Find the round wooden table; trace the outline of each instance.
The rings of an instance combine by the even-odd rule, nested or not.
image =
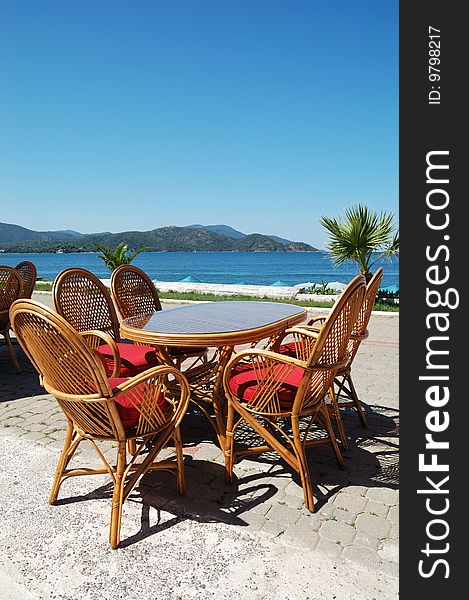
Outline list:
[[[233,351],[234,346],[242,344],[252,344],[264,339],[274,339],[286,329],[302,322],[307,318],[307,312],[305,308],[290,304],[271,302],[232,301],[194,304],[157,312],[150,315],[125,319],[121,324],[121,333],[123,337],[138,343],[154,346],[160,360],[166,364],[174,365],[173,360],[167,351],[167,347],[212,347],[216,349],[211,359],[183,371],[191,386],[191,399],[205,414],[215,429],[221,448],[225,448],[226,421],[225,416],[225,401],[222,383],[223,371]],[[212,407],[214,415],[209,412],[207,406]]]

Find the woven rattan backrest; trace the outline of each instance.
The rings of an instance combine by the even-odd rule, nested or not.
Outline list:
[[[23,282],[21,277],[17,271],[10,267],[0,266],[0,331],[3,331],[9,327],[9,319],[8,312],[13,302],[21,296],[23,289]]]
[[[32,262],[24,261],[15,266],[15,268],[21,276],[23,281],[23,291],[21,297],[27,298],[31,298],[33,292],[37,277],[37,271],[35,266]]]
[[[363,275],[357,275],[346,287],[336,302],[331,312],[322,326],[309,361],[310,365],[321,364],[327,365],[336,363],[344,359],[347,351],[347,346],[354,326],[363,303],[366,287],[365,279]]]
[[[309,358],[308,365],[313,370],[305,374],[301,388],[306,394],[298,394],[293,409],[295,413],[303,408],[316,404],[326,395],[332,383],[337,370],[334,366],[347,358],[347,348],[350,336],[364,299],[366,282],[364,275],[358,275],[349,283],[335,303],[328,317],[322,326]]]
[[[98,330],[106,332],[117,341],[120,342],[119,323],[113,302],[109,292],[103,283],[93,274],[85,269],[72,268],[64,271],[58,275],[53,284],[53,298],[55,310],[69,322],[77,331]]]
[[[383,276],[383,269],[379,268],[368,283],[366,287],[365,297],[356,322],[351,335],[360,338],[366,334],[369,321],[374,304]],[[348,351],[350,355],[350,363],[356,355],[362,339],[355,339],[352,337],[349,342],[348,347]]]
[[[70,324],[53,310],[37,302],[27,299],[20,299],[13,304],[10,310],[11,324],[19,343],[43,378],[44,387],[56,396],[85,396],[92,395],[96,397],[111,396],[105,368],[95,352],[87,346],[84,340]]]
[[[113,272],[111,279],[111,287],[112,295],[119,311],[123,319],[136,316],[143,316],[161,310],[161,305],[156,288],[151,280],[145,272],[135,266],[129,265],[122,265]]]
[[[23,291],[23,282],[21,277],[17,271],[10,267],[0,266],[0,311],[8,310],[13,302],[20,297]]]

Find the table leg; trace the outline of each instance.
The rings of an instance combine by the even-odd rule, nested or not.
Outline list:
[[[203,413],[209,421],[214,429],[221,449],[225,452],[226,442],[226,418],[227,409],[223,386],[223,376],[224,370],[233,352],[233,347],[229,346],[217,348],[215,355],[211,360],[190,368],[182,372],[187,377],[191,390],[191,400]],[[155,347],[155,351],[161,363],[174,366],[173,359],[164,347]]]

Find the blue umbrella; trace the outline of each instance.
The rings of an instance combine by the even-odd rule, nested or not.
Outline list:
[[[193,276],[189,276],[181,280],[181,282],[197,283],[201,283],[201,281],[196,278],[192,277]]]
[[[280,280],[279,280],[275,281],[275,282],[270,285],[272,286],[286,286],[288,285],[284,282]]]

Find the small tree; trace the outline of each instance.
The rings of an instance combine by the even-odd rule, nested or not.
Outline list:
[[[124,264],[129,264],[134,260],[137,255],[146,250],[146,248],[141,248],[128,255],[128,245],[121,241],[114,250],[108,247],[95,243],[94,245],[102,254],[98,257],[105,262],[106,266],[110,271],[114,271],[118,267]]]
[[[385,257],[389,258],[399,255],[399,234],[393,222],[393,214],[386,212],[378,213],[360,204],[356,206],[346,209],[343,218],[331,218],[323,216],[320,223],[328,230],[330,237],[327,249],[332,258],[335,265],[339,265],[347,260],[351,260],[357,263],[368,282],[372,278],[371,268],[380,258]],[[375,260],[371,260],[374,252],[379,252],[379,256]]]

